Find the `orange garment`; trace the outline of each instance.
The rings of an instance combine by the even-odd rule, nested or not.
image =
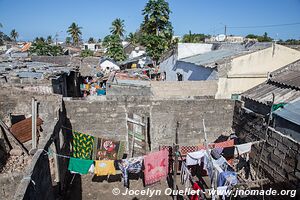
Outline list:
[[[95,175],[100,176],[111,175],[115,175],[116,173],[116,171],[114,165],[114,161],[112,160],[96,160],[95,163],[95,172],[94,170]]]
[[[232,139],[233,140],[228,140],[223,142],[217,143],[215,143],[214,147],[217,148],[224,148],[233,147],[234,145],[234,140]]]

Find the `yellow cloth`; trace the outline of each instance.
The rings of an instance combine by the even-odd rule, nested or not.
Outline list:
[[[116,171],[114,165],[114,161],[112,160],[96,160],[95,163],[95,172],[94,170],[95,175],[99,176],[110,175],[115,175],[116,173]]]
[[[135,64],[136,63],[132,64],[131,68],[136,68],[138,66]]]

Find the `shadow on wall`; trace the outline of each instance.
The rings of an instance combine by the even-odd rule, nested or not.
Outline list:
[[[172,67],[172,71],[181,73],[184,72],[184,74],[185,74],[183,79],[184,81],[189,80],[216,80],[217,78],[217,73],[215,69],[213,68],[208,68],[189,63],[182,61],[177,61],[173,68]],[[192,73],[188,76],[190,77],[186,77],[188,73]]]
[[[64,199],[67,194],[66,192],[69,189],[72,178],[68,170],[68,165],[69,159],[58,157],[55,159],[53,154],[48,155],[43,152],[41,152],[37,159],[31,176],[31,180],[34,180],[35,185],[32,181],[29,184],[24,195],[24,199]],[[70,155],[70,141],[72,141],[72,135],[69,130],[62,128],[65,127],[72,129],[72,126],[70,121],[67,117],[65,106],[62,100],[62,106],[59,112],[59,118],[57,122],[49,139],[44,146],[44,150],[48,151],[50,150],[58,154],[65,155]],[[81,194],[76,194],[78,197],[78,199],[81,199]],[[54,165],[53,165],[51,161],[54,161]],[[50,174],[54,171],[54,175]],[[55,180],[52,179],[55,177]]]

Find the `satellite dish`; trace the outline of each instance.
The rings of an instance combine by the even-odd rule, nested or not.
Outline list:
[[[222,34],[221,34],[217,36],[216,39],[219,43],[220,42],[225,41],[226,37],[226,35]]]

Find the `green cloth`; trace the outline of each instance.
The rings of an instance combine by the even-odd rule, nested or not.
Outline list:
[[[94,141],[94,137],[92,136],[77,132],[74,131],[73,134],[73,157],[76,158],[87,159],[91,159],[92,152],[93,148]]]
[[[86,160],[82,159],[74,158],[71,157],[69,161],[68,171],[69,169],[71,172],[75,172],[81,174],[87,174],[91,165],[92,165],[94,161],[92,160]]]
[[[275,111],[280,108],[282,108],[288,103],[277,103],[279,104],[274,104],[272,107],[272,111]]]

